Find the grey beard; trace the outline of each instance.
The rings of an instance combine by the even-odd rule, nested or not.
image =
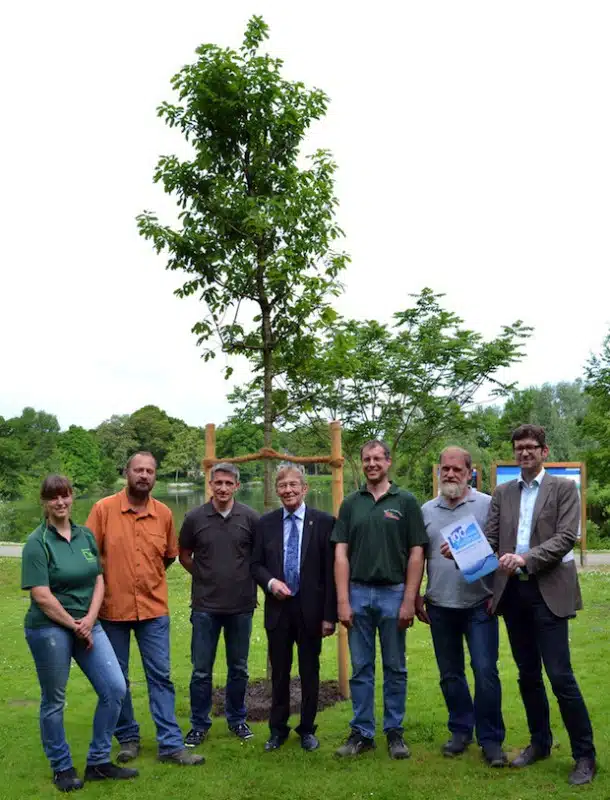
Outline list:
[[[442,482],[440,485],[440,489],[441,495],[451,500],[459,498],[463,495],[467,487],[467,482],[456,483]]]

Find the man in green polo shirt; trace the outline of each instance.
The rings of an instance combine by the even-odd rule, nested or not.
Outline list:
[[[415,599],[419,592],[424,566],[424,549],[428,541],[419,505],[413,495],[395,486],[388,478],[391,461],[389,448],[383,441],[373,440],[364,444],[360,452],[366,481],[360,489],[346,498],[341,507],[332,537],[336,544],[335,565],[339,621],[347,628],[352,667],[350,685],[354,717],[350,723],[351,732],[345,743],[335,752],[339,756],[357,755],[375,747],[374,683],[375,639],[379,631],[384,677],[384,712],[383,729],[387,739],[389,753],[392,758],[407,758],[411,754],[402,737],[406,698],[407,674],[405,654],[406,629],[412,625],[415,614]]]

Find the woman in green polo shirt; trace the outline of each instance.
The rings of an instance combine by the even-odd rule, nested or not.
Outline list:
[[[71,522],[70,514],[73,501],[72,486],[66,477],[51,474],[42,483],[41,496],[45,512],[45,521],[29,535],[22,554],[22,589],[30,590],[31,604],[25,616],[25,636],[33,656],[41,689],[40,726],[43,747],[54,773],[53,782],[62,792],[80,789],[83,785],[74,768],[63,725],[66,686],[72,657],[91,683],[99,698],[93,722],[93,735],[88,752],[85,780],[136,777],[138,771],[118,767],[110,762],[111,741],[126,690],[125,680],[111,645],[96,617],[105,591],[96,542],[92,532]]]

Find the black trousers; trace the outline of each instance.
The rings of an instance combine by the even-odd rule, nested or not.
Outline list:
[[[547,606],[540,592],[537,579],[532,576],[527,580],[521,580],[515,575],[508,582],[498,610],[504,617],[513,656],[519,672],[519,686],[526,713],[532,743],[545,753],[549,753],[552,745],[549,706],[542,675],[543,664],[559,706],[563,721],[569,735],[573,758],[595,757],[592,729],[588,712],[571,666],[568,633],[568,619],[555,616]]]
[[[288,735],[290,729],[287,723],[290,715],[290,681],[294,644],[297,644],[299,674],[302,694],[300,724],[295,730],[301,735],[316,732],[315,719],[317,710],[319,689],[319,658],[321,650],[321,622],[319,632],[314,636],[306,630],[303,620],[299,595],[283,601],[280,617],[275,628],[267,631],[272,680],[272,701],[269,725],[272,732],[283,738]]]

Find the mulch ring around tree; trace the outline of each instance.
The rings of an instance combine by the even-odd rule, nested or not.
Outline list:
[[[246,704],[248,720],[255,722],[268,720],[271,704],[271,681],[260,679],[249,683],[246,695]],[[344,699],[340,694],[338,681],[332,680],[320,681],[318,707],[318,712],[334,705]],[[292,678],[290,685],[290,713],[294,714],[300,712],[301,700],[301,687],[299,678]],[[216,716],[224,716],[225,686],[214,689],[213,696],[213,709],[212,713]]]

